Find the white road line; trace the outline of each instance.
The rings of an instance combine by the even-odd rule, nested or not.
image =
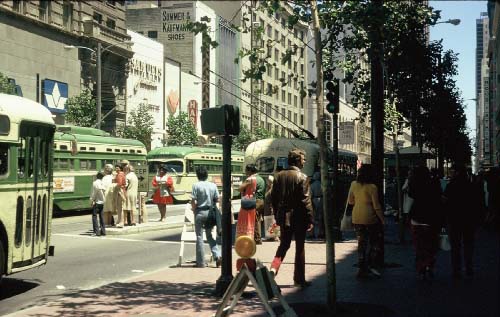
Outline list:
[[[148,240],[132,239],[111,237],[108,235],[105,237],[88,236],[84,235],[72,234],[68,234],[54,233],[53,236],[58,236],[69,237],[78,238],[97,239],[112,240],[116,241],[137,242],[150,242],[162,244],[180,244],[180,241],[166,241]],[[195,242],[187,242],[187,241],[184,243],[189,244],[195,244]]]

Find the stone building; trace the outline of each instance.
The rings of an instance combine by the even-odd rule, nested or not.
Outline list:
[[[0,36],[2,40],[0,47],[0,72],[15,81],[23,95],[28,98],[44,104],[52,111],[58,123],[64,123],[65,103],[66,99],[79,94],[82,89],[89,88],[96,96],[96,59],[95,52],[98,41],[102,44],[102,111],[104,119],[103,129],[113,132],[118,124],[124,123],[126,110],[126,81],[128,60],[132,57],[132,50],[126,44],[131,38],[126,34],[124,1],[69,1],[65,0],[43,1],[13,1],[0,1]],[[86,47],[77,49],[70,46]]]

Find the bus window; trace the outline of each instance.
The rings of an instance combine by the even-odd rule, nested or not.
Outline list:
[[[163,164],[164,167],[166,167],[168,173],[174,172],[175,170],[175,173],[183,173],[184,165],[182,161],[168,161]]]
[[[242,173],[243,167],[242,169],[242,165],[231,165],[231,172],[234,173]]]
[[[256,160],[256,167],[258,172],[271,173],[274,171],[274,165],[275,161],[273,157],[261,157]]]
[[[25,150],[26,142],[25,138],[22,138],[21,140],[21,144],[19,144],[17,148],[18,156],[18,177],[20,178],[24,178],[25,172]]]
[[[24,216],[24,201],[23,197],[19,196],[17,200],[16,213],[16,222],[14,242],[16,247],[20,247],[22,242],[23,223],[24,221],[23,214]]]
[[[0,176],[7,174],[8,168],[8,158],[9,148],[7,144],[0,144]]]
[[[10,118],[5,115],[0,115],[0,135],[8,135],[10,131]]]
[[[277,171],[281,170],[289,168],[288,167],[288,158],[286,157],[278,157],[277,162],[276,169]]]
[[[33,137],[30,137],[29,139],[28,154],[28,177],[33,177],[34,167],[35,162],[34,153],[34,146],[35,146]]]
[[[26,218],[25,237],[25,242],[27,247],[31,244],[32,232],[32,215],[33,207],[32,209],[33,203],[32,198],[33,197],[29,196],[26,202]]]
[[[43,208],[42,212],[41,235],[41,240],[44,241],[45,241],[46,233],[46,227],[47,215],[49,207],[48,208],[47,194],[44,194],[43,199],[42,208]]]
[[[41,219],[40,215],[41,211],[41,196],[39,195],[37,199],[36,205],[35,216],[35,236],[34,240],[35,240],[37,244],[39,242],[40,234],[40,223]]]

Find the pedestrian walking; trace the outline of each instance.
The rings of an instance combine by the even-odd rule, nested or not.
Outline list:
[[[312,201],[314,213],[314,239],[324,239],[325,237],[324,225],[323,214],[323,195],[321,185],[321,177],[320,172],[315,172],[312,178],[312,182],[310,187],[311,189]]]
[[[205,167],[201,166],[196,169],[196,174],[199,181],[192,186],[191,204],[195,219],[196,247],[196,267],[204,267],[208,266],[205,260],[204,252],[203,229],[205,229],[206,238],[211,250],[213,258],[215,259],[217,268],[221,265],[221,258],[220,251],[214,238],[212,232],[214,225],[208,225],[207,222],[210,209],[215,207],[219,200],[219,194],[215,184],[207,181],[208,173]]]
[[[116,185],[114,189],[114,207],[117,215],[117,219],[116,228],[123,228],[124,223],[123,206],[124,202],[126,198],[126,177],[123,171],[123,165],[118,163],[115,167],[116,174],[115,181]]]
[[[300,171],[304,166],[306,153],[302,150],[298,149],[292,149],[288,155],[288,168],[279,172],[275,175],[271,195],[273,209],[276,214],[276,221],[280,228],[280,244],[271,265],[270,272],[276,276],[289,248],[293,237],[295,237],[295,245],[296,249],[294,267],[294,285],[298,287],[307,287],[311,283],[305,280],[305,248],[304,248],[306,232],[313,230],[313,211],[310,193],[309,182],[306,175]]]
[[[262,244],[262,230],[264,211],[264,200],[266,185],[264,179],[257,173],[257,169],[255,164],[249,164],[245,166],[245,171],[247,178],[240,186],[240,192],[243,193],[248,189],[246,188],[252,188],[254,180],[255,184],[254,196],[256,200],[255,215],[254,239],[257,245]]]
[[[448,232],[451,248],[451,256],[452,276],[455,278],[460,278],[462,273],[462,263],[461,254],[463,245],[463,256],[465,264],[465,268],[467,276],[473,276],[473,261],[474,239],[475,232],[478,220],[478,216],[476,210],[480,204],[478,191],[468,179],[465,167],[458,165],[454,165],[450,171],[451,179],[445,190],[444,195],[446,202],[446,214],[448,226]]]
[[[129,225],[134,226],[136,225],[135,219],[135,215],[137,203],[138,197],[137,199],[138,189],[138,178],[134,171],[133,165],[128,164],[125,168],[127,185],[126,192],[126,199],[124,205],[124,213],[128,221],[127,221]]]
[[[419,166],[414,169],[409,180],[409,187],[408,194],[413,200],[413,204],[410,212],[411,226],[416,257],[416,270],[421,279],[433,278],[434,274],[433,270],[435,262],[435,257],[438,250],[438,241],[439,233],[444,221],[443,212],[441,204],[441,192],[439,180],[433,181],[428,168],[424,166]]]
[[[152,185],[155,190],[153,197],[153,203],[157,204],[158,208],[160,212],[160,222],[166,221],[166,204],[173,204],[173,198],[170,193],[174,190],[173,185],[173,179],[167,174],[167,170],[164,166],[160,166],[158,170],[158,175],[154,176],[152,181]]]
[[[103,214],[103,207],[105,198],[104,197],[104,193],[105,189],[102,180],[105,174],[98,172],[96,176],[96,180],[93,182],[90,196],[91,202],[92,208],[93,206],[92,217],[93,231],[94,235],[98,236],[102,235],[106,235],[106,231],[105,226]],[[98,225],[97,217],[99,217],[99,223]]]
[[[348,195],[348,207],[352,209],[352,222],[356,232],[358,243],[358,268],[357,278],[365,278],[370,272],[377,276],[380,276],[380,268],[377,259],[379,258],[383,247],[383,231],[384,217],[378,197],[378,189],[374,182],[373,172],[371,164],[363,164],[358,171],[357,179],[351,183]]]
[[[268,178],[266,186],[266,192],[264,202],[264,217],[265,239],[267,241],[277,241],[279,238],[279,229],[276,224],[274,210],[272,206],[272,197],[271,193],[274,180],[274,176],[270,175]]]

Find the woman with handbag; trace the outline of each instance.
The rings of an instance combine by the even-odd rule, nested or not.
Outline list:
[[[431,179],[431,176],[428,168],[424,166],[419,166],[414,169],[408,182],[408,195],[414,200],[410,212],[410,220],[416,256],[416,269],[421,279],[432,278],[434,274],[433,269],[438,248],[438,241],[440,229],[443,221],[441,202],[441,192],[439,183]]]
[[[246,170],[247,175],[247,179],[240,185],[239,189],[241,193],[241,207],[238,216],[238,220],[236,228],[236,238],[245,235],[255,238],[256,212],[257,202],[256,198],[257,184],[257,179],[256,174],[250,170],[247,165]]]
[[[173,198],[170,194],[171,191],[173,191],[173,179],[167,174],[166,167],[160,166],[158,171],[158,175],[154,176],[152,181],[152,185],[155,190],[153,197],[153,203],[157,204],[158,208],[160,212],[160,217],[159,221],[161,222],[166,220],[166,204],[173,204]]]
[[[380,277],[379,269],[379,265],[377,260],[380,256],[383,244],[383,231],[384,217],[378,196],[378,189],[374,182],[372,167],[370,164],[363,164],[358,171],[357,179],[351,183],[348,198],[348,207],[352,205],[352,222],[356,232],[358,243],[358,265],[359,269],[357,275],[358,278],[362,278],[367,277],[369,272]],[[368,245],[370,245],[370,249],[368,251]]]

